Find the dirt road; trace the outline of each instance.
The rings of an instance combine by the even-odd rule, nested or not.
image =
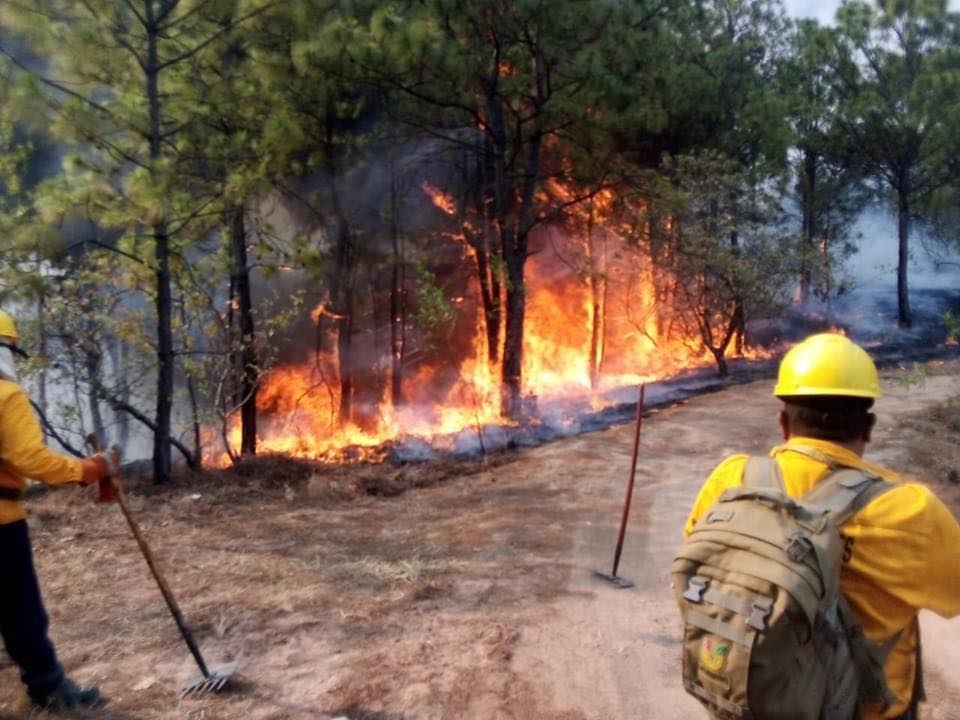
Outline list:
[[[687,510],[702,479],[719,459],[732,452],[762,452],[778,440],[773,419],[777,409],[768,381],[735,387],[657,411],[646,419],[634,506],[620,574],[636,582],[633,590],[616,590],[591,576],[611,563],[630,457],[632,426],[623,426],[503,457],[484,468],[445,468],[446,480],[437,484],[439,468],[317,468],[311,473],[284,470],[185,482],[170,492],[133,492],[133,501],[208,659],[240,661],[240,683],[227,695],[180,701],[177,688],[192,675],[190,659],[115,508],[98,507],[70,490],[47,494],[33,502],[31,524],[54,639],[65,664],[79,680],[100,682],[112,703],[95,717],[111,720],[162,718],[273,720],[346,716],[354,720],[497,718],[575,720],[684,720],[704,717],[679,686],[678,621],[667,573]],[[914,440],[903,432],[904,420],[958,390],[956,365],[908,390],[888,376],[888,394],[877,409],[881,417],[871,457],[901,466]],[[928,664],[931,669],[931,720],[960,719],[960,683],[955,672],[960,622],[933,621],[928,634]],[[24,700],[14,669],[7,662],[0,697],[0,717],[37,717]]]

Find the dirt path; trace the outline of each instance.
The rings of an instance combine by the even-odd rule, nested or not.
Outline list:
[[[762,452],[777,441],[769,382],[760,382],[697,398],[647,417],[633,511],[620,574],[637,582],[633,590],[619,591],[593,578],[592,571],[610,566],[630,457],[632,426],[623,426],[500,458],[497,465],[394,497],[364,494],[344,501],[352,486],[378,492],[410,483],[416,469],[320,470],[308,479],[280,476],[186,486],[156,497],[134,494],[134,502],[208,659],[240,661],[240,682],[231,694],[180,701],[176,690],[193,672],[190,659],[115,508],[98,507],[72,491],[53,492],[32,502],[31,528],[55,641],[64,663],[80,681],[97,681],[112,699],[108,709],[92,716],[104,719],[273,720],[346,716],[354,720],[504,718],[523,720],[700,719],[704,715],[679,687],[678,622],[667,573],[684,517],[702,478],[721,457],[737,451]],[[872,458],[902,464],[907,439],[894,431],[903,418],[958,390],[956,375],[932,377],[911,391],[889,381]],[[960,622],[930,624],[931,720],[957,720],[956,647],[960,647]],[[3,665],[0,718],[45,717],[29,709],[10,663]],[[382,475],[380,484],[368,484],[371,472]]]
[[[679,626],[675,604],[669,588],[669,565],[684,521],[699,486],[694,478],[704,478],[718,460],[734,452],[760,453],[780,441],[774,418],[779,405],[770,394],[770,382],[760,382],[692,400],[661,412],[646,423],[633,518],[620,574],[637,582],[635,589],[621,591],[593,581],[588,572],[612,552],[616,529],[613,525],[629,461],[629,426],[533,452],[523,463],[542,464],[561,474],[570,463],[583,468],[584,507],[597,507],[597,518],[579,523],[570,586],[580,592],[554,602],[547,615],[552,619],[526,631],[517,655],[519,672],[529,676],[543,668],[543,694],[554,699],[554,707],[587,718],[642,718],[670,720],[702,719],[705,713],[679,688]],[[916,387],[897,384],[900,373],[886,376],[887,395],[877,407],[880,418],[868,458],[902,468],[908,446],[918,438],[903,430],[903,419],[960,391],[955,375],[929,377]],[[955,670],[960,664],[960,621],[949,622],[930,614],[924,617],[930,720],[960,719],[960,681]],[[619,479],[610,466],[623,470]]]

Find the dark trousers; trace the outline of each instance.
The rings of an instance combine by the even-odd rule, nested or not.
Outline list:
[[[0,630],[7,652],[20,669],[22,681],[26,684],[30,695],[36,698],[42,698],[59,683],[63,676],[63,670],[57,659],[55,651],[47,636],[48,618],[44,608],[33,562],[31,545],[26,520],[0,525]]]

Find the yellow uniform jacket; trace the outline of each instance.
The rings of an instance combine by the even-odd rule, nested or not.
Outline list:
[[[82,479],[81,461],[54,453],[44,445],[42,431],[26,394],[20,386],[8,380],[0,379],[0,489],[15,492],[24,489],[28,478],[52,485],[76,483]],[[22,501],[0,498],[0,524],[11,523],[25,518],[25,511]]]
[[[948,618],[960,614],[960,526],[948,508],[926,486],[904,482],[896,473],[865,462],[853,452],[828,441],[796,437],[770,451],[781,468],[788,495],[799,499],[829,473],[828,465],[790,449],[800,444],[825,454],[840,465],[866,470],[900,485],[870,502],[840,529],[846,545],[840,586],[860,622],[867,637],[879,643],[903,632],[885,664],[886,678],[898,701],[884,712],[868,707],[865,720],[896,717],[908,709],[915,677],[918,634],[917,611],[926,608]],[[700,491],[684,529],[688,536],[698,519],[707,512],[726,489],[741,486],[747,455],[735,455],[722,462],[712,473]]]

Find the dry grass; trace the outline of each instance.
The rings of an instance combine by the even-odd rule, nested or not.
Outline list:
[[[365,557],[341,564],[336,568],[345,575],[361,582],[367,582],[372,579],[385,585],[412,585],[449,571],[463,564],[446,558],[440,559],[432,559],[416,556],[392,561],[374,557]]]
[[[908,422],[903,423],[903,432],[909,439],[907,459],[916,472],[929,482],[938,495],[950,505],[960,518],[960,393],[910,418]]]

